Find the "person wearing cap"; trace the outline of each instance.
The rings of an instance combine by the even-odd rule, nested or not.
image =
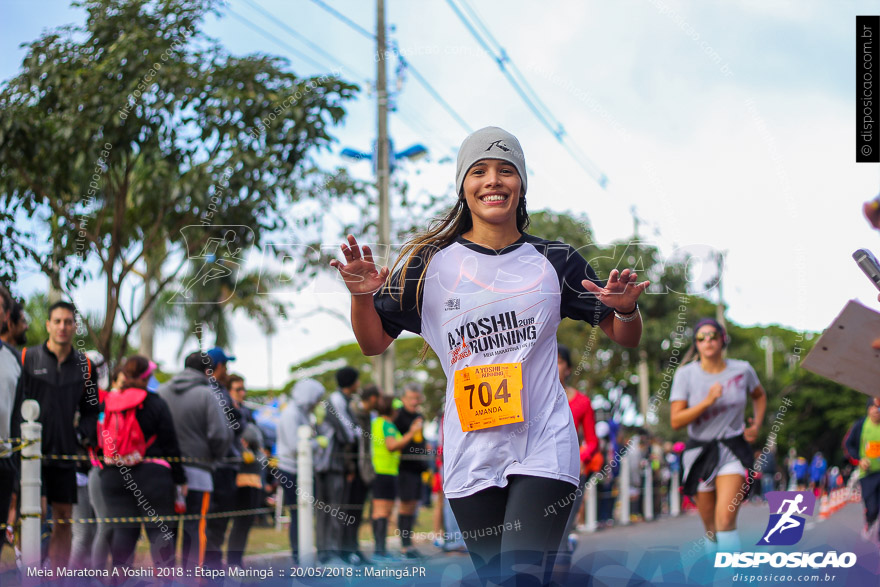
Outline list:
[[[710,540],[705,544],[709,550],[716,547],[719,552],[734,552],[740,550],[741,544],[736,523],[740,500],[736,498],[747,485],[748,471],[753,468],[754,457],[750,444],[756,440],[765,414],[767,398],[754,370],[748,362],[725,357],[727,335],[722,325],[712,318],[706,318],[697,322],[693,330],[697,360],[676,369],[670,394],[672,428],[677,429],[687,426],[689,439],[682,457],[684,476],[682,493],[690,497],[696,496],[696,504]],[[752,399],[754,416],[745,425],[745,410],[748,398]]]
[[[447,378],[443,488],[466,540],[475,567],[482,581],[510,578],[515,564],[540,581],[549,580],[548,554],[558,549],[571,507],[568,495],[578,489],[579,465],[577,436],[556,365],[556,329],[563,316],[598,326],[614,341],[631,348],[638,344],[643,329],[636,301],[649,282],[637,283],[634,271],[614,269],[604,282],[572,246],[528,235],[526,159],[517,137],[497,127],[485,127],[466,137],[458,153],[454,202],[448,211],[405,244],[393,270],[376,266],[370,246],[360,246],[351,234],[342,246],[343,261],[331,260],[351,293],[352,326],[361,349],[368,356],[382,353],[404,329],[422,336],[440,358]],[[486,528],[504,527],[505,520],[518,520],[522,529],[485,536]],[[558,501],[557,515],[545,516],[545,509]]]
[[[865,523],[862,533],[863,539],[880,543],[880,529],[877,521],[880,514],[880,408],[875,398],[867,401],[867,416],[854,423],[846,435],[843,443],[845,452],[851,463],[858,466],[861,472],[859,480],[862,497],[865,507]]]
[[[225,401],[222,396],[218,397],[218,382],[208,373],[213,374],[210,360],[202,351],[194,351],[187,356],[184,363],[184,370],[159,387],[158,394],[168,404],[172,417],[182,456],[196,460],[184,464],[188,488],[185,498],[186,514],[203,516],[199,519],[184,521],[181,545],[181,565],[185,568],[191,568],[204,563],[204,555],[207,545],[204,516],[208,513],[214,488],[212,470],[226,454],[233,439],[233,433],[221,402]]]
[[[227,425],[233,433],[233,439],[223,460],[218,462],[212,473],[213,489],[211,497],[210,514],[220,514],[235,511],[237,507],[238,497],[237,477],[239,472],[239,464],[237,460],[241,458],[242,450],[241,437],[245,429],[241,412],[228,390],[228,363],[237,358],[227,355],[222,347],[213,347],[204,353],[210,361],[211,371],[209,377],[212,390],[225,415]],[[230,523],[230,517],[218,516],[207,520],[207,547],[204,564],[215,569],[223,568],[223,552]]]

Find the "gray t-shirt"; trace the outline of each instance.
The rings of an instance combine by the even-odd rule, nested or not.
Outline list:
[[[708,409],[688,426],[689,437],[702,441],[725,438],[741,434],[745,427],[744,421],[745,407],[750,393],[760,384],[753,368],[745,361],[727,358],[725,370],[719,373],[708,373],[703,370],[699,362],[690,363],[679,368],[675,374],[670,395],[670,401],[686,400],[689,407],[697,405],[707,397],[710,387],[718,381],[724,387],[721,397]]]
[[[21,358],[8,346],[0,341],[0,439],[7,439],[10,435],[12,413],[15,402],[17,386],[21,371]],[[10,447],[9,443],[0,443],[0,453],[9,451]],[[12,458],[10,453],[1,458]]]

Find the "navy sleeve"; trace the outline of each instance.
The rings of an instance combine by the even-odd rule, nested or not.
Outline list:
[[[578,251],[569,245],[558,242],[547,242],[545,246],[545,255],[556,270],[560,280],[561,301],[560,306],[561,317],[588,322],[595,327],[605,318],[612,313],[612,309],[601,303],[595,295],[587,291],[582,284],[583,279],[588,279],[600,287],[604,287],[606,282],[599,279],[594,270]]]
[[[403,330],[417,334],[421,334],[421,312],[422,296],[418,291],[418,284],[421,279],[425,267],[421,257],[415,256],[406,271],[405,279],[401,279],[402,267],[393,273],[388,283],[374,295],[374,305],[379,315],[386,333],[393,338],[397,338]]]
[[[843,442],[844,450],[847,455],[853,464],[856,464],[860,458],[860,453],[861,435],[864,419],[861,419],[853,425],[847,433]]]

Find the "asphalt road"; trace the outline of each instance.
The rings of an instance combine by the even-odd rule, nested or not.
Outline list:
[[[863,507],[861,503],[848,504],[824,521],[817,514],[807,522],[802,539],[796,545],[777,547],[754,546],[765,532],[769,517],[768,505],[748,503],[741,508],[738,521],[744,551],[780,553],[805,552],[853,553],[857,562],[849,568],[776,568],[764,563],[759,569],[737,568],[714,568],[715,556],[705,554],[701,540],[704,535],[701,521],[694,511],[674,518],[666,517],[582,534],[567,574],[558,567],[554,579],[561,585],[582,585],[594,587],[634,587],[642,585],[682,586],[699,585],[731,586],[746,585],[831,585],[880,586],[880,547],[860,537],[863,524]],[[467,555],[440,552],[426,545],[418,545],[429,556],[419,564],[403,563],[388,565],[386,569],[425,574],[417,577],[366,577],[363,570],[351,577],[335,579],[321,578],[296,578],[295,585],[419,585],[456,586],[462,584],[475,584],[473,567]]]
[[[849,504],[824,521],[817,515],[807,521],[802,540],[793,546],[771,547],[754,546],[765,531],[770,516],[767,505],[749,503],[741,509],[738,521],[744,551],[780,553],[849,552],[855,554],[855,564],[849,568],[775,568],[766,563],[757,569],[741,568],[714,568],[715,556],[703,554],[703,527],[696,513],[605,529],[592,533],[582,533],[567,574],[559,566],[554,577],[558,584],[597,587],[635,587],[643,585],[681,586],[692,585],[736,586],[743,585],[779,585],[880,586],[880,547],[861,538],[863,507],[860,503]],[[316,569],[291,569],[288,552],[246,558],[246,564],[273,574],[265,578],[220,576],[200,583],[207,587],[253,585],[264,587],[297,585],[334,586],[452,586],[476,584],[473,567],[467,554],[442,552],[423,542],[417,546],[427,557],[419,562],[405,561],[374,567],[328,567]],[[4,586],[21,584],[12,573],[5,573],[0,580]],[[120,584],[133,586],[152,584],[157,580],[132,579]],[[98,585],[86,579],[67,579],[63,585]],[[194,578],[172,583],[178,585],[199,585]],[[391,537],[389,547],[393,552],[397,542]]]

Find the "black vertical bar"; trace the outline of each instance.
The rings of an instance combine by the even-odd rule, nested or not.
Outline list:
[[[856,162],[880,163],[880,117],[878,93],[880,89],[880,22],[880,16],[856,16]]]

